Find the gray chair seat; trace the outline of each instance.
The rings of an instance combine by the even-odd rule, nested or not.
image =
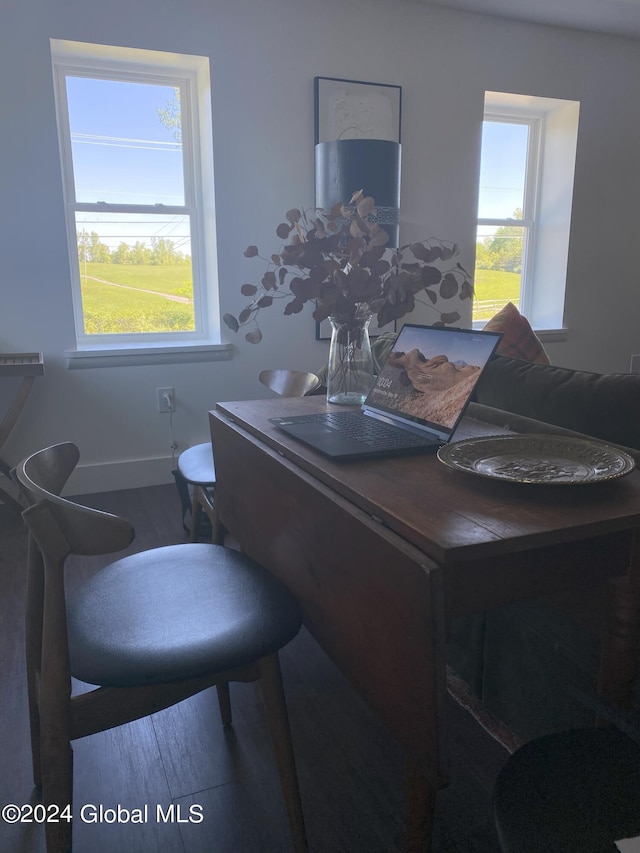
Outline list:
[[[197,486],[211,487],[215,486],[216,478],[212,446],[209,441],[189,448],[181,453],[178,459],[178,469],[186,481]]]
[[[293,596],[263,568],[242,554],[216,545],[204,544],[183,544],[159,548],[126,557],[111,564],[86,582],[70,599],[68,606],[68,631],[72,674],[81,680],[96,685],[118,687],[163,683],[209,675],[257,660],[283,647],[299,632],[302,614]]]

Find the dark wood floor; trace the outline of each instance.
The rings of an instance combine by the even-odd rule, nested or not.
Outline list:
[[[235,726],[226,732],[221,726],[215,694],[210,691],[144,720],[74,742],[74,792],[76,816],[83,804],[85,820],[92,816],[92,805],[133,810],[149,806],[147,823],[114,824],[74,821],[74,850],[81,853],[288,853],[292,849],[260,698],[253,685],[231,685]],[[400,750],[376,718],[305,630],[281,654],[310,849],[314,853],[388,853],[401,849],[404,836],[403,767]],[[0,574],[3,590],[0,600],[0,805],[39,802],[31,781],[22,641],[22,618],[26,537],[20,518],[6,507],[0,507]],[[435,853],[496,853],[498,847],[491,815],[491,791],[497,771],[506,758],[506,752],[452,701],[450,711],[454,783],[438,794]],[[126,516],[136,526],[138,550],[183,540],[178,497],[173,485],[84,497],[86,503]],[[0,823],[0,853],[43,853],[44,842],[42,826]],[[174,803],[174,815],[188,820],[190,805],[201,807],[202,823],[161,823],[156,818],[157,805],[166,811]],[[96,561],[77,568],[79,576],[98,567]]]

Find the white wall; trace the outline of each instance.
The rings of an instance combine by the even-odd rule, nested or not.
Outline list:
[[[50,37],[205,55],[211,58],[219,254],[222,312],[238,313],[240,284],[257,279],[259,270],[241,254],[253,241],[270,252],[277,243],[273,231],[286,208],[313,203],[313,77],[319,75],[401,84],[403,91],[402,220],[406,240],[435,236],[460,242],[464,265],[473,264],[480,130],[485,89],[577,100],[581,102],[565,321],[570,331],[567,341],[547,346],[554,363],[602,371],[627,371],[631,354],[639,350],[640,289],[637,279],[640,171],[640,42],[425,7],[410,0],[232,0],[5,0],[0,7],[0,197],[2,201],[1,254],[0,351],[44,351],[47,375],[37,381],[21,422],[2,452],[12,461],[44,444],[72,438],[79,445],[86,470],[80,486],[91,491],[170,479],[169,419],[156,413],[155,388],[174,385],[178,397],[173,429],[180,448],[208,437],[207,411],[217,401],[266,395],[255,377],[263,366],[313,369],[324,363],[327,345],[315,342],[311,316],[283,317],[274,310],[263,314],[264,343],[255,347],[228,333],[235,346],[231,361],[205,364],[67,370],[62,352],[74,344],[49,48]],[[0,382],[0,410],[15,383]]]

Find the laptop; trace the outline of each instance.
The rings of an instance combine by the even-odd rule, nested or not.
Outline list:
[[[270,419],[280,429],[335,460],[349,460],[401,454],[434,451],[449,442],[471,398],[475,386],[502,337],[501,333],[470,330],[451,327],[405,324],[395,342],[361,409],[349,409]]]

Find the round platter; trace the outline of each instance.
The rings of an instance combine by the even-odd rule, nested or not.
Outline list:
[[[477,437],[445,445],[438,450],[438,458],[446,465],[457,470],[493,479],[528,484],[569,485],[594,483],[611,480],[629,474],[635,467],[635,460],[627,453],[597,441],[541,434]]]

